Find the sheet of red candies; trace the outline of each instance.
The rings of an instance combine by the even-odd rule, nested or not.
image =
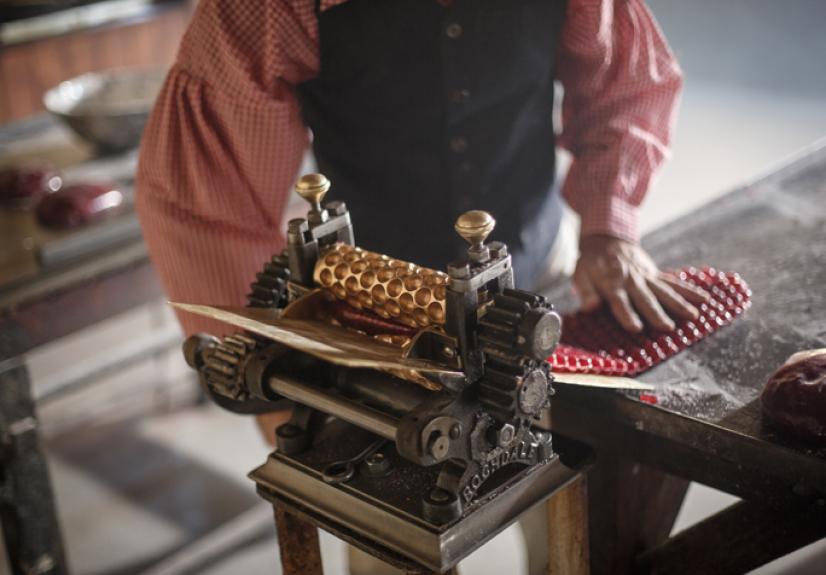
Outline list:
[[[648,370],[730,323],[745,311],[751,304],[751,291],[745,281],[736,273],[719,271],[711,267],[700,268],[688,267],[675,272],[682,280],[703,288],[710,294],[709,301],[699,306],[699,317],[694,320],[676,320],[677,326],[673,332],[665,333],[648,328],[637,334],[628,333],[617,323],[606,306],[590,312],[579,312],[564,316],[561,342],[549,360],[553,371],[561,373],[584,373],[604,375],[633,376]]]

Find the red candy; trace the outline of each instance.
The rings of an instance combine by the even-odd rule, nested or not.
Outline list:
[[[51,166],[43,162],[37,162],[0,170],[0,204],[21,204],[36,200],[60,189],[63,184],[62,178],[59,172]]]
[[[35,212],[39,223],[43,226],[58,229],[67,229],[98,221],[121,212],[126,208],[124,195],[119,191],[117,185],[106,183],[78,183],[63,188],[42,198],[37,205]]]
[[[658,402],[657,396],[652,394],[644,393],[640,393],[639,398],[640,401],[651,405],[656,405]]]
[[[689,267],[675,273],[680,279],[706,289],[711,297],[709,303],[700,305],[700,317],[692,321],[685,320],[677,323],[677,329],[671,333],[664,333],[647,328],[640,334],[632,334],[623,330],[606,307],[592,312],[579,312],[563,317],[563,328],[561,342],[549,360],[553,371],[564,373],[587,373],[605,375],[633,376],[652,368],[728,324],[750,306],[751,290],[737,273],[725,273],[710,267],[702,269]]]
[[[366,310],[358,310],[349,306],[347,303],[338,301],[331,304],[332,315],[343,325],[355,329],[359,330],[371,335],[382,334],[412,337],[416,334],[417,329],[391,321],[385,320],[371,312]]]

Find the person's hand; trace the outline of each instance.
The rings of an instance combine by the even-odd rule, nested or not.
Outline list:
[[[619,323],[629,332],[640,332],[643,328],[642,317],[648,324],[661,331],[672,331],[676,326],[669,313],[675,317],[685,319],[697,319],[698,311],[694,305],[708,300],[709,296],[705,291],[682,281],[674,275],[660,271],[647,253],[637,244],[605,235],[593,235],[582,238],[580,242],[580,255],[573,277],[573,283],[584,310],[594,310],[602,301],[606,302]]]

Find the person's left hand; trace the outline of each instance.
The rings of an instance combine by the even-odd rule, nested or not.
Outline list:
[[[620,324],[629,332],[640,332],[643,328],[641,317],[657,330],[670,331],[676,327],[668,312],[682,319],[697,319],[698,311],[694,305],[708,300],[709,295],[703,290],[680,280],[672,274],[662,272],[640,245],[606,235],[593,235],[582,238],[580,242],[580,256],[573,277],[573,283],[584,310],[592,310],[605,300]]]

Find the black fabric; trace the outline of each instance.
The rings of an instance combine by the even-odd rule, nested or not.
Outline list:
[[[555,169],[555,142],[552,118],[555,53],[565,12],[564,0],[456,0],[446,7],[433,0],[351,0],[319,14],[320,70],[318,77],[298,87],[303,117],[314,133],[313,147],[321,171],[334,182],[329,198],[345,200],[353,217],[357,245],[441,270],[466,247],[452,228],[457,215],[469,209],[485,209],[497,218],[497,227],[492,238],[506,242],[514,256],[518,283],[530,285],[556,234],[561,213],[559,195],[552,192]]]

